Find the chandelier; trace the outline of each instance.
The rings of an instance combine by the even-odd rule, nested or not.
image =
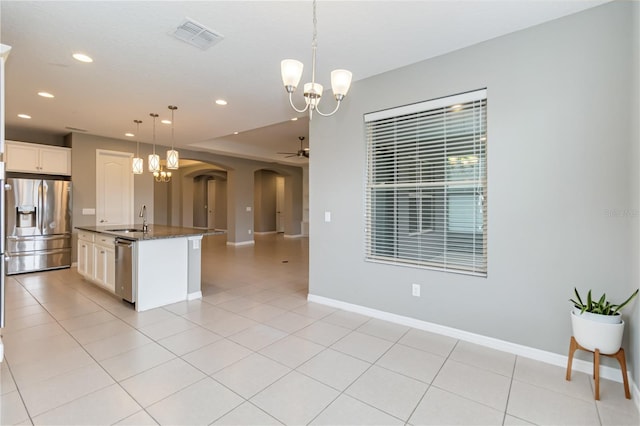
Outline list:
[[[143,164],[143,160],[139,154],[139,125],[143,122],[140,120],[134,120],[134,123],[136,123],[136,135],[137,141],[136,157],[132,161],[132,170],[134,174],[142,174],[144,169]]]
[[[295,91],[300,81],[303,70],[303,66],[302,62],[292,59],[286,59],[281,62],[281,73],[284,86],[289,95],[290,106],[297,112],[301,113],[309,110],[309,117],[311,120],[314,111],[323,116],[331,116],[339,109],[341,102],[348,92],[352,78],[352,74],[349,70],[339,69],[331,71],[331,83],[334,96],[337,102],[335,109],[329,113],[323,113],[318,109],[318,105],[322,96],[323,90],[323,86],[315,82],[317,39],[317,31],[316,0],[313,0],[313,35],[311,47],[312,47],[312,75],[311,82],[304,84],[303,93],[306,105],[303,109],[298,109],[293,102],[292,95]]]
[[[173,105],[169,105],[168,108],[171,112],[171,141],[172,145],[171,146],[171,150],[167,150],[166,155],[167,155],[166,164],[167,169],[174,170],[179,169],[179,153],[174,148],[174,112],[178,107]]]
[[[153,175],[156,182],[165,183],[170,182],[172,174],[170,171],[164,171],[163,167],[161,164],[160,167],[159,171],[154,172]]]

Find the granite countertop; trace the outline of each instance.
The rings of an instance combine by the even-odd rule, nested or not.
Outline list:
[[[75,226],[76,229],[108,235],[134,241],[175,238],[203,235],[213,235],[222,234],[222,231],[217,231],[184,227],[179,227],[149,224],[147,233],[143,233],[141,224],[135,225],[121,225],[99,226]]]

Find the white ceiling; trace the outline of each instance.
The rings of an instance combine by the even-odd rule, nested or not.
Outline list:
[[[295,152],[299,147],[298,136],[308,136],[308,120],[289,121],[297,115],[290,107],[280,79],[279,62],[292,57],[306,63],[302,82],[309,81],[312,26],[311,1],[12,1],[0,1],[1,26],[0,41],[13,47],[6,68],[6,125],[16,127],[27,127],[57,134],[69,133],[68,127],[86,129],[88,133],[126,140],[125,133],[135,131],[134,119],[143,119],[139,135],[142,142],[151,142],[151,112],[159,113],[161,118],[169,118],[168,104],[178,105],[175,118],[176,146],[192,149],[295,164],[307,161],[296,157],[287,159],[276,151]],[[322,1],[318,1],[318,81],[329,88],[329,72],[337,67],[351,70],[356,81],[607,2],[603,1],[502,0],[498,1]],[[204,51],[169,36],[186,16],[225,36],[223,41]],[[158,124],[158,144],[170,145],[170,127]],[[70,55],[81,50],[94,58],[91,64],[78,63]],[[329,93],[323,98],[324,110],[334,105]],[[36,96],[39,90],[55,94],[54,100]],[[229,101],[224,108],[213,103],[219,97]],[[31,115],[31,120],[18,119],[19,112]],[[301,94],[296,93],[298,104],[302,103]]]

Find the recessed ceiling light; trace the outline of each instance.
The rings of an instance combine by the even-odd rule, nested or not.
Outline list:
[[[71,56],[73,56],[73,58],[81,62],[89,63],[93,62],[93,59],[87,55],[80,53],[75,53]]]
[[[234,131],[236,132],[233,132],[234,135],[236,135],[240,132]]]
[[[298,119],[298,117],[295,117],[290,120],[292,121],[297,121]]]
[[[18,114],[19,119],[20,118],[26,119],[30,119],[33,118],[29,115],[25,114]]]
[[[126,135],[124,136],[128,137],[132,137],[136,136],[132,133],[129,132],[124,134]]]
[[[227,105],[227,101],[223,99],[218,99],[214,102],[218,105],[222,105],[221,106]]]
[[[38,95],[42,97],[49,98],[53,98],[56,97],[52,94],[47,92],[38,92]]]
[[[171,120],[163,119],[165,120],[161,120],[161,123],[164,124],[171,124]]]

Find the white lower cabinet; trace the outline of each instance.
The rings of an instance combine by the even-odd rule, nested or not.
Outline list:
[[[115,238],[87,232],[81,232],[78,238],[78,272],[87,279],[114,293],[115,293]]]
[[[80,232],[78,235],[78,258],[77,263],[78,272],[84,277],[88,279],[93,279],[94,251],[94,234],[87,232]]]
[[[94,246],[94,279],[96,283],[115,293],[115,251],[114,238],[110,237],[105,237],[98,235]]]

